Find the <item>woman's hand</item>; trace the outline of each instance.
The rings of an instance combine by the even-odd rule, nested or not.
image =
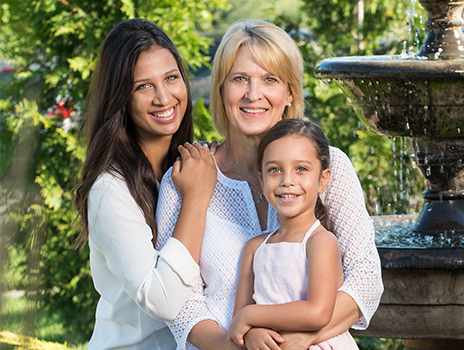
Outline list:
[[[182,160],[178,160],[174,163],[172,173],[172,179],[178,191],[182,198],[181,206],[174,231],[172,236],[182,242],[189,251],[195,261],[199,262],[202,240],[205,226],[207,210],[214,190],[217,176],[217,168],[213,157],[209,149],[198,144],[187,144],[178,147]]]
[[[314,344],[315,336],[315,332],[280,332],[281,336],[286,340],[280,344],[280,349],[291,350],[307,350],[310,346]]]
[[[215,162],[211,152],[208,147],[200,145],[198,142],[193,144],[185,144],[178,147],[181,158],[176,161],[173,166],[172,177],[174,183],[183,200],[186,196],[195,198],[195,201],[207,200],[207,205],[211,198],[217,178],[217,170]]]
[[[203,146],[208,147],[212,153],[214,156],[216,152],[218,147],[221,144],[216,140],[214,140],[211,142],[207,140],[208,141],[196,141],[199,143]]]

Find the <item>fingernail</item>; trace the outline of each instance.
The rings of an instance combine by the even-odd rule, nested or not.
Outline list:
[[[211,155],[214,155],[213,151],[210,151]]]

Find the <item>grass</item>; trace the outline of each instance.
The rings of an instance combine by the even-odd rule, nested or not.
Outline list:
[[[404,346],[401,340],[399,339],[374,338],[363,337],[354,337],[360,350],[403,350]]]
[[[0,332],[0,350],[21,349],[50,349],[63,350],[68,349],[87,350],[87,343],[83,344],[66,344],[65,342],[69,337],[62,326],[56,318],[35,307],[34,303],[28,300],[23,296],[17,297],[2,297],[2,308],[0,322],[1,330],[13,333],[13,335],[5,336],[9,333]],[[395,339],[386,339],[355,337],[359,346],[360,350],[402,350],[403,346],[401,340]],[[37,339],[27,338],[14,338],[16,334],[27,335]]]
[[[2,304],[1,317],[0,319],[1,331],[8,331],[15,335],[28,335],[30,338],[21,337],[20,340],[14,338],[0,333],[0,350],[6,350],[15,348],[18,349],[71,349],[87,350],[87,344],[65,344],[65,339],[69,338],[64,329],[57,319],[53,315],[49,315],[42,310],[38,309],[34,303],[28,300],[23,296],[17,297],[2,297]],[[21,343],[14,346],[4,344],[15,344],[15,341]]]
[[[36,304],[29,300],[23,295],[15,296],[3,296],[1,300],[0,329],[0,350],[21,349],[55,349],[59,350],[70,349],[87,350],[87,343],[83,344],[71,344],[69,340],[71,338],[62,325],[56,315],[49,315],[45,311],[38,308]],[[9,290],[23,287],[24,268],[22,262],[26,260],[24,254],[14,248],[10,248],[9,253],[10,260],[8,265],[3,269],[3,273],[1,277],[3,285]],[[355,337],[360,350],[402,350],[403,346],[401,340],[393,339],[386,339]],[[22,337],[18,338],[14,335],[27,335],[29,338]],[[12,333],[5,333],[7,331]]]
[[[2,309],[0,322],[1,326],[1,330],[13,333],[13,336],[8,337],[2,332],[0,332],[0,350],[21,349],[49,349],[64,350],[68,349],[87,350],[87,344],[66,344],[64,340],[69,338],[61,324],[52,316],[47,314],[41,310],[37,310],[34,304],[23,296],[17,297],[2,297]],[[399,350],[403,349],[402,341],[395,339],[384,339],[356,337],[357,342],[360,350]],[[17,334],[25,334],[37,339],[25,338],[13,338]],[[34,324],[31,324],[30,317],[34,320]],[[17,345],[7,345],[12,343]]]

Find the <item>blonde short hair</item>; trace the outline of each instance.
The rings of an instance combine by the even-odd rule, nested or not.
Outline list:
[[[287,33],[282,29],[271,23],[259,20],[235,22],[227,31],[223,37],[215,56],[212,68],[211,109],[213,121],[216,128],[222,136],[226,136],[227,130],[227,116],[223,105],[221,91],[224,83],[231,70],[239,48],[246,47],[264,68],[281,79],[288,84],[290,92],[293,98],[291,105],[286,107],[283,115],[283,119],[289,118],[302,119],[304,110],[303,81],[303,60],[299,48]]]

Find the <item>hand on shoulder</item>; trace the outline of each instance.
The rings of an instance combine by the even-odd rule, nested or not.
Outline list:
[[[197,200],[201,200],[201,198],[207,198],[209,202],[214,189],[217,177],[217,168],[212,154],[209,148],[198,143],[190,144],[187,143],[178,147],[181,157],[174,163],[172,171],[172,179],[179,193],[184,200],[187,195],[193,197]]]

